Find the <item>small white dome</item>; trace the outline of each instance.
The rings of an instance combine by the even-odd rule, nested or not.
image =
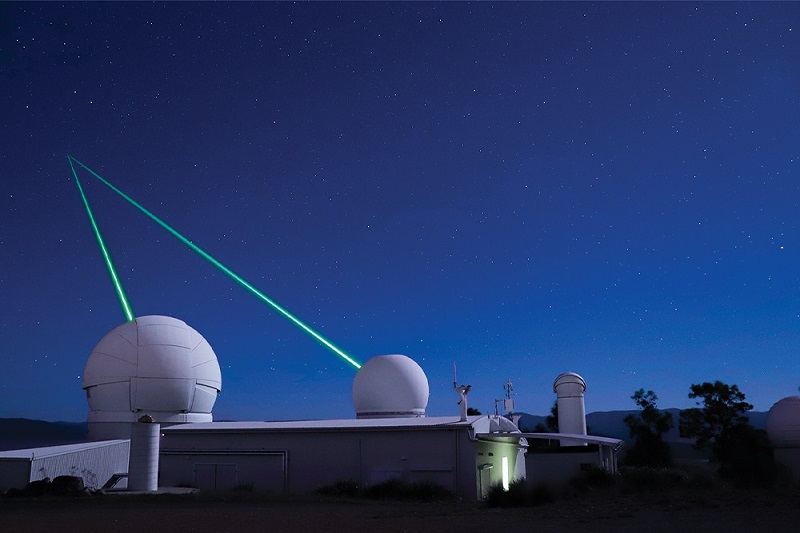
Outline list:
[[[373,357],[360,368],[353,381],[353,402],[358,418],[424,417],[429,395],[429,385],[425,373],[417,363],[405,355],[393,354]]]
[[[768,436],[774,447],[779,448],[791,448],[800,447],[800,396],[791,396],[782,399],[775,403],[768,413],[766,428]]]
[[[568,397],[583,396],[583,394],[586,390],[586,384],[584,379],[579,374],[572,372],[566,372],[559,375],[555,380],[553,386],[553,391],[558,394],[559,397]]]
[[[217,358],[207,341],[196,331],[181,320],[166,316],[143,316],[119,326],[102,338],[92,352],[85,367],[82,386],[86,391],[90,409],[89,422],[133,422],[142,414],[150,414],[156,422],[212,421],[211,410],[221,389],[221,374]]]

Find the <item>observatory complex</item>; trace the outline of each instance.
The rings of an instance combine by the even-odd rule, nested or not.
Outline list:
[[[81,477],[87,487],[150,492],[162,487],[181,486],[220,490],[246,485],[256,489],[300,493],[342,481],[354,481],[363,486],[394,479],[433,482],[468,500],[482,499],[493,485],[507,489],[512,481],[523,479],[533,485],[562,483],[585,469],[602,469],[615,473],[621,440],[586,435],[584,399],[586,384],[580,375],[568,372],[557,377],[554,384],[562,433],[523,433],[510,419],[500,416],[467,416],[468,385],[452,384],[459,397],[459,412],[451,416],[428,416],[429,381],[422,368],[408,356],[397,354],[375,356],[362,365],[287,310],[85,165],[68,155],[68,161],[127,320],[104,336],[90,353],[81,383],[88,401],[89,443],[0,453],[0,491],[23,487],[29,482],[63,475]],[[169,316],[135,317],[110,258],[75,168],[81,167],[269,307],[357,370],[352,384],[354,419],[280,422],[213,422],[212,410],[223,383],[216,354],[202,335],[184,322]],[[536,446],[546,440],[559,446]]]
[[[83,383],[89,406],[89,431],[92,442],[46,449],[0,452],[0,490],[59,475],[82,475],[87,486],[145,491],[172,486],[191,486],[203,490],[223,490],[243,486],[279,492],[303,493],[345,480],[370,485],[393,479],[433,482],[468,500],[482,499],[493,485],[507,487],[514,479],[528,479],[529,483],[561,483],[588,467],[615,471],[620,440],[586,436],[583,397],[586,385],[582,377],[571,372],[560,375],[554,383],[564,434],[524,434],[506,416],[466,416],[466,392],[459,413],[451,416],[427,416],[429,384],[423,369],[411,358],[398,354],[376,356],[366,361],[354,377],[352,391],[354,419],[275,422],[213,422],[211,411],[222,385],[216,354],[201,335],[181,320],[163,316],[143,316],[116,327],[99,341],[87,360]],[[552,447],[529,447],[530,439],[560,441],[557,454]]]
[[[587,435],[584,401],[586,381],[573,371],[560,374],[553,383],[558,409],[560,433],[523,433],[511,419],[498,415],[468,416],[467,399],[471,386],[452,383],[461,407],[451,416],[429,416],[426,411],[430,389],[426,373],[413,359],[401,354],[377,355],[362,365],[202,249],[70,155],[70,165],[127,320],[100,339],[87,359],[82,385],[88,401],[89,442],[45,448],[0,452],[0,491],[25,487],[29,482],[66,475],[81,478],[89,488],[151,492],[163,487],[188,486],[204,490],[223,490],[243,486],[279,492],[302,493],[347,480],[363,486],[398,479],[408,482],[432,481],[466,500],[482,500],[493,485],[508,489],[511,482],[524,479],[531,486],[563,484],[582,471],[597,469],[615,473],[622,440]],[[353,419],[272,422],[213,422],[212,410],[223,383],[216,354],[202,335],[180,319],[166,316],[134,316],[114,269],[74,166],[79,165],[245,289],[341,359],[357,369],[352,385]],[[800,397],[789,397],[777,402],[768,415],[768,433],[776,447],[776,456],[800,475]],[[514,410],[509,396],[506,411]]]

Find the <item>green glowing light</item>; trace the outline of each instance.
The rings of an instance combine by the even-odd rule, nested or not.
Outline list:
[[[71,169],[95,234],[102,253],[105,260],[124,313],[128,321],[134,320],[134,315],[112,262],[110,256],[100,232],[79,179],[75,170],[71,156],[68,157]]]
[[[202,249],[144,207],[78,160],[68,155],[72,165],[72,160],[79,165],[166,230],[202,257],[211,263],[245,289],[270,306],[296,326],[356,368],[360,370],[361,364],[316,332],[287,310]]]

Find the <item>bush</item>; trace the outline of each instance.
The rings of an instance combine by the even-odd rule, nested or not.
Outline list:
[[[441,501],[455,498],[452,492],[441,485],[430,481],[420,481],[409,485],[407,493],[409,499],[419,501]]]
[[[718,459],[720,466],[719,476],[749,485],[755,485],[764,487],[774,485],[781,477],[781,470],[774,460],[773,450],[765,431],[755,429],[748,424],[738,424],[725,431],[718,439],[719,448]]]
[[[453,494],[449,490],[442,486],[429,481],[423,481],[411,483],[407,483],[398,479],[392,479],[381,483],[369,486],[363,491],[363,497],[370,499],[385,499],[404,500],[431,501],[449,499],[453,498]]]
[[[623,463],[632,466],[670,467],[673,461],[671,446],[658,435],[643,432],[636,435],[636,439],[631,447],[625,453]]]
[[[485,499],[485,502],[488,507],[512,507],[537,506],[552,502],[556,499],[555,493],[547,485],[540,485],[529,489],[526,480],[522,479],[511,482],[508,491],[504,490],[501,484],[495,484],[489,490]]]
[[[585,491],[592,491],[598,488],[607,488],[613,485],[617,481],[617,476],[599,468],[595,468],[590,470],[583,472],[571,480],[570,484],[573,488]]]
[[[664,492],[687,486],[690,481],[690,477],[687,472],[673,468],[632,467],[628,467],[622,470],[620,478],[623,491],[632,493],[647,492]]]
[[[484,502],[490,507],[518,507],[527,505],[528,496],[527,487],[525,480],[516,480],[510,483],[508,491],[500,483],[492,485],[488,491]]]
[[[426,501],[440,501],[454,498],[453,493],[445,487],[430,481],[423,481],[408,483],[398,479],[393,479],[362,488],[355,480],[345,480],[317,489],[316,493],[325,496],[360,498],[379,500],[403,500]]]
[[[406,485],[400,479],[391,479],[384,482],[368,486],[364,490],[362,496],[368,499],[405,499]]]
[[[656,403],[658,398],[654,392],[641,389],[634,393],[631,397],[642,411],[637,415],[629,415],[624,418],[624,423],[628,425],[630,436],[634,438],[634,442],[625,455],[624,462],[629,465],[636,466],[669,467],[673,461],[671,447],[663,440],[663,436],[673,427],[673,419],[671,413],[658,410]]]
[[[529,499],[530,505],[535,506],[543,505],[555,501],[556,495],[550,487],[546,485],[540,485],[530,489],[529,494]]]
[[[316,490],[316,493],[324,496],[345,497],[358,497],[360,493],[360,487],[357,481],[353,480],[342,480],[331,485],[323,486]]]

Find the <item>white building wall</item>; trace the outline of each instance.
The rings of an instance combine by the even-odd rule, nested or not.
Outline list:
[[[557,451],[529,448],[526,458],[527,484],[532,487],[543,485],[555,488],[565,485],[573,478],[588,470],[604,468],[600,451],[597,446],[591,446],[583,449],[579,447],[572,447],[566,452],[563,448]]]
[[[366,485],[397,478],[410,482],[429,480],[440,484],[462,497],[474,500],[477,496],[475,465],[475,442],[470,440],[468,428],[452,428],[388,430],[384,429],[288,432],[183,431],[165,432],[161,445],[161,486],[184,484],[222,489],[238,485],[250,485],[258,489],[278,490],[282,483],[286,491],[300,493],[345,480],[353,480]]]
[[[65,475],[81,477],[86,487],[94,489],[101,488],[114,473],[126,473],[128,469],[129,440],[117,440],[73,445],[69,445],[0,452],[0,490],[7,490],[11,488],[23,488],[30,482]]]

